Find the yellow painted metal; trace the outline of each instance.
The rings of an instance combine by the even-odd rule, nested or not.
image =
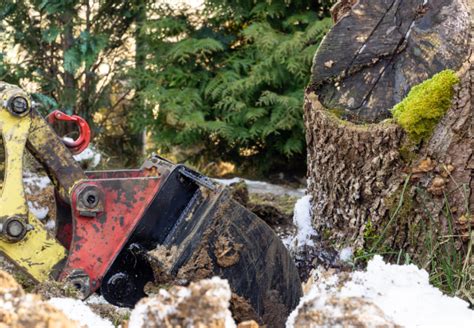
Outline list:
[[[4,180],[0,205],[0,219],[6,216],[19,215],[25,215],[29,212],[26,202],[22,183],[23,167],[23,153],[31,122],[29,116],[21,118],[15,117],[6,110],[2,108],[0,111],[0,130],[3,136],[5,153],[5,167]]]
[[[41,223],[37,218],[29,213],[29,223],[34,230],[29,231],[21,241],[13,243],[0,240],[0,251],[9,258],[14,263],[34,279],[39,282],[46,281],[55,271],[62,260],[66,258],[67,253],[63,246],[59,244],[57,240],[50,236]]]
[[[22,176],[23,172],[23,154],[31,123],[31,116],[18,117],[13,115],[0,104],[0,132],[3,136],[5,152],[5,171],[3,188],[0,197],[0,223],[13,216],[22,217],[26,219],[31,230],[27,232],[25,237],[17,242],[10,242],[0,238],[0,251],[4,254],[33,278],[38,281],[46,280],[58,264],[66,257],[67,253],[63,246],[47,232],[41,222],[29,212],[25,196]],[[4,102],[3,95],[0,89],[0,101]]]

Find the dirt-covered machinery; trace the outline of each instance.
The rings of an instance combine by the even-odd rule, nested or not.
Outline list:
[[[233,293],[233,300],[251,305],[255,315],[261,319],[275,314],[286,315],[295,307],[301,294],[301,286],[297,271],[287,251],[279,239],[265,223],[231,198],[227,189],[183,165],[177,165],[154,155],[138,170],[84,172],[72,155],[81,152],[89,143],[90,133],[86,122],[77,116],[69,116],[59,111],[53,112],[46,121],[36,109],[28,94],[16,86],[0,82],[0,129],[5,150],[5,171],[0,200],[0,251],[37,282],[53,279],[69,282],[77,288],[85,298],[98,290],[109,302],[122,306],[132,306],[145,295],[144,285],[153,280],[181,283],[215,275],[228,279]],[[55,187],[57,211],[55,236],[50,235],[42,224],[28,209],[22,180],[24,151],[29,151],[44,167]],[[80,137],[73,141],[61,139],[49,124],[57,120],[77,123]]]

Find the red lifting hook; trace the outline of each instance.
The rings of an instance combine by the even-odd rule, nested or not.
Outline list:
[[[82,117],[75,115],[70,116],[58,110],[55,110],[46,117],[47,121],[51,124],[53,124],[57,121],[67,121],[74,122],[78,126],[79,130],[79,137],[75,140],[72,141],[64,138],[62,140],[66,146],[74,154],[78,154],[85,150],[88,146],[90,142],[91,137],[91,133],[90,128],[88,124]]]

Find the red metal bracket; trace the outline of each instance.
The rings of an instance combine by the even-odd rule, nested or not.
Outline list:
[[[69,255],[60,278],[68,280],[84,293],[86,297],[99,288],[102,279],[138,224],[160,188],[162,178],[154,177],[127,178],[90,180],[81,181],[74,189],[72,193],[72,240],[70,240]]]
[[[66,146],[74,154],[78,154],[85,150],[88,146],[90,142],[91,136],[91,132],[90,128],[88,124],[84,119],[79,116],[75,115],[70,116],[58,110],[55,110],[46,117],[47,121],[51,124],[53,124],[57,121],[63,121],[74,122],[78,126],[79,130],[79,137],[75,140],[72,141],[67,139],[62,140]]]

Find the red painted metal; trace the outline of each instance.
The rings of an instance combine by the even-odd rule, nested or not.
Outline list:
[[[56,194],[57,217],[56,224],[57,229],[56,233],[56,237],[65,248],[69,249],[71,244],[73,232],[71,209],[70,205],[62,200],[59,194]],[[126,179],[142,177],[160,177],[165,172],[158,172],[148,169],[145,170],[141,169],[135,169],[130,170],[96,171],[85,172],[88,180],[113,179]]]
[[[99,286],[105,274],[127,241],[158,192],[162,179],[158,177],[141,177],[133,178],[86,180],[79,183],[72,192],[73,237],[71,241],[69,257],[61,274],[61,279],[67,279],[69,275],[75,271],[79,270],[89,275],[90,285],[87,294],[93,293]],[[86,188],[94,188],[99,191],[100,199],[99,210],[94,217],[82,211],[79,197]]]
[[[70,149],[73,154],[78,154],[85,150],[88,146],[90,142],[91,136],[91,131],[89,126],[87,122],[82,117],[75,115],[70,116],[58,110],[55,110],[46,117],[47,121],[51,124],[53,124],[57,121],[65,121],[74,122],[78,126],[79,130],[79,137],[75,140],[71,141],[66,139],[63,139],[64,144]]]

